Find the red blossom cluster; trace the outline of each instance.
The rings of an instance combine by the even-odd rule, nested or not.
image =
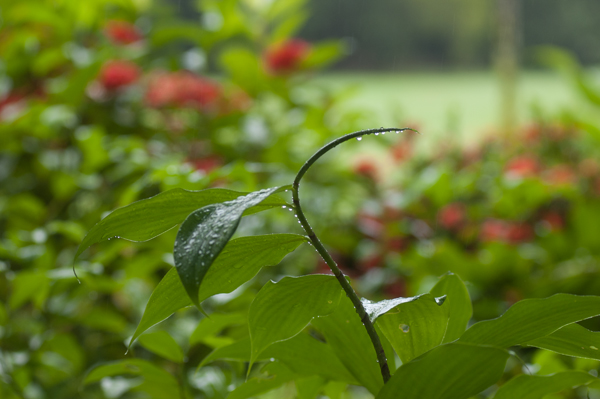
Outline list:
[[[216,83],[206,78],[199,76],[187,71],[179,71],[175,72],[159,72],[155,73],[150,77],[145,97],[146,104],[156,108],[168,106],[196,108],[205,111],[216,110],[219,104],[222,92],[221,87]]]
[[[297,39],[291,39],[273,45],[266,49],[263,55],[266,71],[275,75],[285,74],[296,71],[300,68],[302,63],[308,55],[311,49],[311,45],[303,40]]]
[[[135,83],[139,78],[141,74],[140,68],[134,62],[123,60],[110,60],[103,65],[100,72],[99,79],[100,82],[105,89],[109,91],[113,91]]]
[[[143,38],[142,34],[135,26],[128,22],[120,20],[111,20],[107,22],[104,28],[104,33],[106,37],[110,39],[113,43],[121,45],[125,45],[134,43],[142,40]]]

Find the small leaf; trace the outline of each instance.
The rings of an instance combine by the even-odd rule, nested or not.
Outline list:
[[[268,189],[257,191],[231,201],[206,206],[191,213],[182,224],[179,230],[175,241],[174,250],[175,265],[182,283],[192,302],[200,309],[200,303],[198,293],[202,281],[215,260],[234,233],[244,212],[260,203],[276,192],[284,190],[286,187],[276,187]]]
[[[565,355],[591,359],[600,360],[600,332],[593,332],[575,323],[563,327],[551,334],[544,337],[533,340],[526,343],[523,345],[537,347]]]
[[[274,358],[283,363],[295,373],[305,377],[317,375],[329,380],[340,381],[356,385],[357,381],[343,365],[333,352],[330,346],[304,333],[300,333],[291,339],[275,343],[263,351],[255,361],[265,361]],[[219,359],[245,362],[250,360],[250,339],[244,339],[228,346],[216,349],[203,359],[198,368]]]
[[[430,293],[436,297],[446,295],[445,305],[448,310],[448,324],[444,338],[442,343],[452,342],[460,337],[466,329],[468,322],[472,316],[472,306],[469,294],[462,280],[455,274],[450,273],[441,277],[437,284],[433,288]]]
[[[376,394],[383,385],[383,380],[377,360],[376,354],[370,339],[351,301],[343,295],[339,305],[332,314],[314,319],[311,323],[324,337],[336,355],[359,383],[367,388],[371,393]]]
[[[157,331],[149,334],[142,335],[139,340],[141,345],[148,350],[156,354],[174,362],[182,363],[184,359],[184,355],[182,349],[172,337],[166,331]]]
[[[262,267],[276,265],[288,254],[296,249],[301,243],[306,242],[307,238],[303,236],[292,234],[272,234],[259,236],[242,237],[230,241],[209,270],[199,291],[199,302],[204,300],[215,294],[231,292],[256,275]],[[152,293],[141,320],[131,340],[129,345],[146,330],[152,326],[164,320],[181,308],[191,305],[191,302],[177,274],[177,270],[173,268],[164,277]]]
[[[397,371],[379,393],[375,399],[424,399],[467,399],[486,389],[500,379],[509,355],[507,351],[492,347],[455,342],[438,346],[421,356],[399,367]]]
[[[342,289],[334,276],[326,275],[310,275],[299,277],[285,277],[276,284],[271,281],[264,285],[255,298],[250,306],[249,313],[249,328],[252,346],[250,367],[262,351],[273,343],[291,338],[303,330],[313,318],[332,313],[338,305],[342,294]]]
[[[503,315],[498,318],[477,323],[470,327],[461,337],[458,341],[495,346],[505,348],[515,345],[523,344],[548,335],[566,325],[582,320],[596,316],[600,314],[600,297],[594,296],[579,296],[567,294],[558,294],[544,299],[529,299],[518,302],[506,311]]]
[[[278,362],[271,362],[264,366],[261,372],[269,374],[267,376],[263,375],[252,378],[247,381],[238,387],[227,396],[227,399],[244,399],[258,395],[272,390],[294,379],[294,374],[284,365]]]
[[[564,371],[549,376],[527,375],[520,375],[510,380],[499,389],[493,399],[537,399],[542,398],[549,394],[556,393],[574,387],[587,384],[593,381],[597,380],[597,378],[583,371]]]
[[[394,348],[403,363],[407,363],[414,358],[441,344],[448,324],[448,308],[444,304],[440,305],[434,296],[430,294],[425,294],[410,302],[402,303],[378,318],[377,324],[385,336]]]
[[[208,205],[233,200],[245,194],[240,192],[217,188],[198,191],[189,191],[181,189],[175,189],[164,192],[150,198],[138,201],[114,211],[99,222],[90,230],[79,247],[75,256],[76,259],[82,252],[93,244],[112,238],[121,238],[137,242],[147,241],[169,230],[184,221],[187,216],[193,211]],[[248,214],[284,205],[284,201],[277,197],[273,197],[263,202],[247,212]]]
[[[84,380],[85,385],[97,382],[103,378],[118,375],[132,375],[144,377],[144,382],[135,388],[135,390],[140,390],[149,394],[154,398],[167,398],[179,395],[179,386],[176,379],[172,375],[160,368],[147,361],[139,359],[132,359],[113,362],[101,365],[91,370]]]

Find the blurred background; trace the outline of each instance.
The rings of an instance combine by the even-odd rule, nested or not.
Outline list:
[[[198,310],[186,308],[151,329],[124,355],[154,288],[173,265],[172,251],[176,228],[144,244],[113,239],[94,246],[74,262],[81,284],[73,276],[73,257],[86,232],[112,210],[174,188],[197,190],[216,187],[248,191],[290,183],[301,165],[321,146],[345,133],[379,126],[412,127],[421,132],[370,136],[336,149],[316,165],[302,183],[307,218],[361,295],[374,300],[426,293],[443,273],[456,272],[467,284],[474,303],[474,321],[496,317],[518,300],[564,292],[590,295],[600,293],[600,90],[597,65],[600,61],[600,3],[593,0],[446,0],[313,1],[299,0],[97,0],[92,1],[2,0],[0,7],[0,398],[166,398],[178,391],[183,398],[224,398],[245,379],[245,362],[220,361],[195,369],[211,351],[248,337],[246,308],[266,280],[327,271],[310,246],[302,246],[279,265],[263,269],[249,285],[203,302],[208,312],[233,314],[208,331]],[[573,368],[598,372],[598,362],[529,349],[518,352],[525,363],[540,375]],[[237,235],[301,232],[292,213],[278,209],[244,218]],[[367,391],[327,380],[318,394],[333,398],[370,397]],[[296,397],[293,382],[259,395],[274,398]],[[598,389],[566,391],[555,398],[600,398]],[[164,331],[183,355],[164,357]],[[110,363],[100,378],[85,380],[91,369]],[[521,362],[511,358],[506,374],[522,374]],[[591,319],[584,325],[597,332],[599,321]]]

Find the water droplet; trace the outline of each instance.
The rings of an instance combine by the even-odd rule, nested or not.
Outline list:
[[[380,133],[383,135],[386,133],[384,132]]]
[[[598,350],[598,348],[594,346],[590,346],[590,349],[597,350]]]
[[[270,358],[270,361],[273,362],[275,361],[275,358]]]
[[[400,328],[404,333],[408,333],[410,331],[410,327],[408,325],[404,324],[400,324],[399,326],[399,330]]]
[[[284,206],[281,207],[284,209],[286,209],[288,207],[284,205]]]
[[[377,131],[375,134],[376,136],[380,134],[378,133]]]
[[[357,140],[360,141],[362,140],[362,137],[357,137]]]
[[[332,300],[328,300],[328,303],[331,304],[332,304]]]

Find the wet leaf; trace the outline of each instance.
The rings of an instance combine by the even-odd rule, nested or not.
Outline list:
[[[200,308],[199,291],[202,281],[215,260],[221,252],[234,233],[244,212],[260,203],[276,192],[284,190],[286,187],[277,187],[254,192],[230,201],[206,206],[191,213],[182,224],[179,230],[175,241],[174,250],[175,265],[181,281],[193,304]]]
[[[255,298],[249,309],[249,328],[252,346],[250,365],[257,359],[261,352],[273,343],[291,338],[303,330],[313,318],[332,313],[338,305],[342,294],[342,289],[335,277],[328,275],[310,275],[299,277],[286,277],[276,283],[271,281],[264,285]]]
[[[493,399],[537,399],[542,398],[549,394],[556,393],[574,387],[587,384],[598,379],[597,378],[583,371],[564,371],[549,376],[527,375],[520,375],[510,380],[499,389]]]
[[[497,382],[501,377],[509,355],[507,351],[489,346],[466,344],[457,342],[441,345],[413,360],[400,366],[396,372],[375,398],[378,399],[424,399],[467,399],[477,394]]]
[[[492,345],[505,348],[515,345],[523,344],[548,335],[566,325],[582,320],[596,316],[600,314],[600,297],[594,296],[579,296],[567,294],[559,294],[543,299],[529,299],[518,302],[506,311],[503,315],[498,318],[477,323],[470,327],[461,337],[459,341],[479,344]]]
[[[229,399],[244,399],[258,395],[272,390],[280,386],[289,381],[293,380],[295,376],[286,366],[278,362],[271,362],[264,366],[261,371],[263,374],[248,380],[239,386],[226,397]]]
[[[558,353],[570,356],[600,360],[600,332],[593,332],[575,323],[563,327],[551,334],[544,337],[533,340],[526,343],[523,345],[536,347],[552,351]]]
[[[472,316],[472,306],[469,294],[462,280],[455,274],[450,273],[441,277],[437,284],[433,288],[430,292],[434,296],[439,297],[445,294],[446,298],[444,304],[448,311],[448,324],[442,344],[456,340],[463,334],[466,329],[468,322]]]
[[[146,334],[140,337],[139,342],[143,347],[150,351],[171,361],[181,363],[184,359],[184,355],[182,349],[172,337],[166,331],[157,331],[152,333]]]
[[[246,194],[239,192],[217,188],[198,191],[191,191],[180,189],[175,189],[164,192],[150,198],[138,201],[114,211],[99,222],[90,230],[79,247],[75,259],[86,249],[93,244],[112,238],[121,238],[137,242],[147,241],[169,230],[184,221],[187,216],[193,211],[211,204],[220,203],[233,200]],[[258,212],[280,206],[285,205],[284,201],[276,197],[272,197],[248,210],[247,214]]]
[[[229,242],[209,270],[198,293],[199,301],[204,300],[215,294],[231,292],[256,275],[262,267],[276,265],[288,254],[296,249],[299,245],[307,240],[304,236],[292,234],[272,234],[237,238]],[[175,268],[173,268],[165,276],[154,290],[149,300],[141,320],[131,340],[130,345],[145,331],[152,326],[164,320],[181,308],[191,305],[191,302],[183,286]]]
[[[402,361],[406,363],[429,350],[441,344],[448,324],[448,308],[443,301],[442,305],[432,294],[425,294],[412,301],[402,303],[396,306],[377,319],[377,324],[385,336],[389,341]]]

